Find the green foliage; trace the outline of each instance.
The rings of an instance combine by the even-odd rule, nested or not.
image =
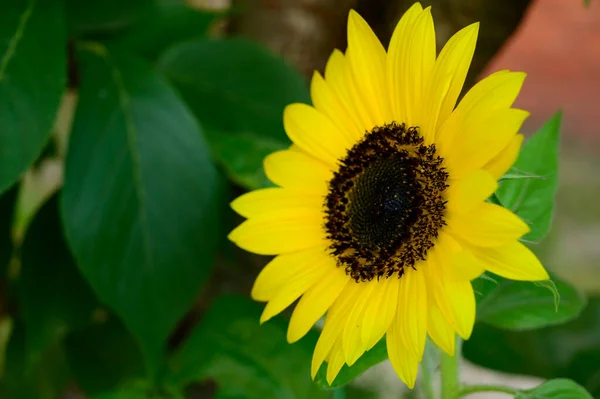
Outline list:
[[[496,194],[502,205],[513,211],[530,225],[531,231],[523,238],[527,240],[536,242],[541,240],[550,231],[554,208],[554,199],[558,185],[558,157],[559,135],[562,117],[561,113],[557,113],[554,117],[547,122],[532,138],[525,142],[518,159],[513,168],[521,175],[536,176],[532,178],[512,178],[502,182]]]
[[[75,0],[64,0],[66,3],[66,11],[68,28],[70,34],[76,37],[94,35],[110,35],[113,31],[127,28],[139,20],[141,15],[152,7],[153,0],[130,0],[126,1],[120,0],[86,1]]]
[[[5,356],[4,372],[0,381],[0,397],[10,399],[16,398],[21,399],[55,399],[63,390],[67,386],[69,373],[63,348],[59,343],[55,343],[46,348],[42,353],[31,357],[27,351],[26,332],[24,324],[17,320],[9,341]]]
[[[218,398],[274,399],[279,398],[329,398],[331,393],[319,389],[310,379],[310,360],[318,334],[311,332],[299,342],[291,346],[285,340],[287,323],[281,319],[276,319],[261,326],[257,322],[263,307],[243,297],[233,296],[224,296],[214,302],[200,324],[192,331],[187,339],[171,359],[165,377],[167,384],[171,386],[181,386],[206,379],[214,380],[218,387]]]
[[[154,60],[173,43],[178,41],[204,37],[208,33],[210,26],[221,17],[221,13],[192,9],[184,3],[171,1],[161,1],[154,4],[139,15],[138,21],[123,32],[123,34],[114,39],[114,43],[121,46],[146,58]]]
[[[538,376],[544,378],[570,378],[588,389],[593,396],[600,396],[600,389],[597,383],[597,377],[600,372],[600,337],[597,332],[600,331],[600,298],[588,298],[588,304],[579,317],[565,324],[529,331],[508,331],[490,326],[484,323],[477,325],[470,340],[464,343],[463,352],[466,358],[475,363],[485,367],[505,372]]]
[[[3,0],[0,5],[0,193],[15,183],[39,155],[49,137],[64,88],[66,77],[66,38],[63,14],[64,10],[62,0]]]
[[[93,396],[108,392],[129,382],[138,380],[144,377],[144,369],[142,356],[135,339],[117,318],[113,316],[101,314],[101,319],[81,330],[73,332],[66,337],[64,344],[68,364],[75,380],[86,394]]]
[[[262,169],[262,160],[267,153],[288,147],[290,143],[283,130],[282,113],[285,106],[293,102],[310,102],[307,84],[300,76],[281,60],[256,44],[242,39],[192,41],[180,44],[169,49],[159,60],[158,67],[173,82],[205,129],[215,155],[233,181],[249,189],[263,187],[268,184]]]
[[[478,302],[477,307],[477,321],[485,323],[501,328],[513,330],[528,330],[563,323],[577,317],[585,305],[585,300],[581,293],[570,285],[554,277],[550,283],[546,282],[542,285],[529,282],[507,280],[501,277],[487,275],[487,278],[480,278],[472,282]]]
[[[100,45],[89,45],[81,53],[82,81],[65,168],[65,183],[62,195],[62,210],[67,236],[83,273],[102,300],[115,310],[140,340],[150,370],[154,370],[164,348],[164,342],[177,322],[189,307],[210,271],[213,263],[220,230],[219,222],[223,183],[212,163],[198,124],[169,86],[142,61],[131,55],[114,52]],[[140,309],[139,300],[145,305]]]
[[[79,273],[65,242],[60,225],[57,196],[53,196],[37,213],[27,232],[22,248],[22,255],[19,285],[19,301],[21,308],[21,314],[26,330],[28,352],[33,355],[41,353],[49,346],[63,337],[71,330],[83,328],[91,321],[93,312],[97,304],[95,297],[88,285]]]
[[[244,254],[225,243],[225,233],[234,220],[226,203],[244,191],[269,186],[262,167],[265,155],[290,146],[281,118],[286,104],[310,101],[308,81],[283,60],[256,43],[240,38],[210,37],[216,22],[233,13],[193,9],[184,0],[0,0],[0,399],[56,399],[72,388],[88,399],[181,399],[199,396],[224,399],[368,398],[372,392],[358,391],[347,384],[387,356],[385,338],[350,367],[344,366],[331,387],[325,381],[325,364],[312,382],[309,367],[319,331],[312,330],[293,346],[286,342],[287,317],[279,315],[263,325],[258,323],[263,306],[247,298],[251,281],[268,259]],[[586,300],[572,287],[559,279],[533,284],[494,277],[473,282],[478,294],[478,321],[473,338],[463,349],[468,358],[487,367],[551,378],[568,377],[593,390],[600,357],[598,300],[594,300],[577,320]],[[492,200],[507,206],[533,226],[526,240],[539,242],[550,229],[557,183],[557,164],[560,118],[558,114],[525,144],[517,163],[504,177]],[[552,380],[530,391],[519,391],[517,398],[587,398],[583,388],[568,380]],[[41,195],[29,185],[48,178],[53,189]],[[58,172],[47,174],[49,162],[58,165]]]
[[[531,390],[518,392],[515,396],[515,399],[592,399],[592,396],[581,386],[571,380],[565,379],[556,379],[547,382]]]

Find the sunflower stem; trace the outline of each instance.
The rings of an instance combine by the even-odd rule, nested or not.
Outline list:
[[[459,380],[460,376],[459,370],[462,340],[457,337],[456,347],[454,356],[451,356],[440,350],[441,388],[441,398],[446,399],[454,398],[460,388],[460,384]]]
[[[422,362],[422,369],[421,373],[422,377],[421,383],[422,391],[425,399],[435,399],[435,395],[433,383],[434,383],[433,378],[435,371],[435,365],[437,358],[437,350],[436,346],[432,342],[428,340],[425,349],[425,351]]]
[[[516,389],[511,387],[496,385],[472,385],[468,386],[464,386],[456,393],[455,398],[457,399],[469,395],[473,393],[486,392],[498,392],[505,393],[511,395],[516,395],[519,391]]]

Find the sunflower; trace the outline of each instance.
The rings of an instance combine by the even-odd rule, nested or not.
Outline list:
[[[448,41],[437,57],[434,28],[430,9],[416,3],[401,17],[386,51],[365,21],[352,10],[348,20],[348,46],[345,53],[335,50],[330,57],[323,76],[315,72],[310,86],[313,105],[291,104],[284,110],[284,127],[293,144],[289,149],[270,154],[263,163],[267,177],[277,186],[254,191],[233,200],[232,209],[248,219],[230,233],[229,238],[244,250],[265,255],[277,255],[258,275],[251,294],[255,300],[267,302],[260,321],[265,322],[297,300],[286,336],[290,343],[302,338],[324,314],[325,320],[312,360],[312,378],[325,361],[327,381],[331,384],[344,364],[351,365],[385,336],[389,360],[400,378],[412,389],[428,335],[447,354],[454,355],[456,335],[468,340],[475,322],[476,304],[471,281],[486,271],[514,280],[544,280],[550,278],[536,257],[518,240],[529,231],[528,225],[510,211],[486,200],[495,192],[499,179],[515,162],[524,137],[517,133],[529,112],[511,107],[526,77],[522,72],[497,71],[479,82],[456,104],[471,62],[478,33],[477,22],[459,31]]]

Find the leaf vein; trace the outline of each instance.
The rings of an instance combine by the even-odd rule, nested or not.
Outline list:
[[[31,0],[28,6],[21,15],[15,34],[11,38],[8,47],[5,53],[0,62],[0,82],[4,79],[8,65],[11,59],[13,59],[18,45],[23,35],[26,25],[29,20],[36,2],[36,0]]]

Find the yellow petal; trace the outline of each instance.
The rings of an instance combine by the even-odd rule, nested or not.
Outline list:
[[[514,242],[503,247],[491,248],[473,248],[473,253],[486,267],[490,272],[509,279],[527,281],[539,281],[549,279],[549,275],[536,256],[526,246],[519,242]]]
[[[339,373],[344,364],[344,356],[341,343],[341,338],[339,338],[334,345],[332,350],[329,356],[326,377],[328,384],[331,385]]]
[[[450,270],[451,266],[445,253],[437,248],[438,250],[431,251],[428,257],[428,267],[432,269],[428,279],[428,283],[437,307],[448,322],[462,338],[468,339],[472,331],[475,319],[475,309],[476,305],[474,293],[471,284],[469,280],[460,280],[455,278],[455,274]]]
[[[394,320],[392,322],[386,336],[386,345],[389,359],[395,371],[399,377],[410,389],[414,388],[420,359],[414,356],[411,350],[404,345],[401,336],[402,322],[399,318],[400,314],[396,313],[398,317]]]
[[[332,266],[329,255],[324,255],[312,264],[305,265],[305,268],[298,273],[292,276],[268,302],[261,316],[260,321],[261,324],[278,314],[290,305],[325,276]]]
[[[391,38],[388,48],[388,54],[386,66],[387,70],[387,82],[389,90],[391,111],[396,121],[409,123],[407,116],[407,108],[408,104],[405,104],[404,95],[406,88],[400,81],[403,79],[404,67],[407,57],[405,50],[408,46],[408,40],[415,20],[423,11],[421,4],[417,2],[412,5],[404,14],[396,26]]]
[[[472,210],[478,205],[494,193],[498,186],[497,182],[487,171],[481,170],[476,170],[461,179],[451,181],[450,185],[447,191],[448,202],[447,206],[450,211],[455,212],[459,214],[463,214]]]
[[[476,84],[465,95],[455,110],[441,127],[437,134],[436,146],[441,153],[446,153],[447,146],[456,145],[460,145],[465,139],[463,129],[461,125],[464,121],[480,120],[488,116],[498,109],[506,109],[510,108],[519,93],[525,77],[524,73],[512,72],[505,70],[493,73]]]
[[[299,151],[293,150],[283,150],[271,154],[266,157],[264,161],[264,166],[266,175],[272,182],[281,187],[301,190],[322,195],[326,195],[328,188],[328,183],[334,173],[324,164]]]
[[[375,125],[381,125],[393,121],[386,95],[385,71],[386,55],[385,49],[364,19],[352,9],[348,19],[348,48],[346,54],[350,69],[357,84],[358,93],[364,100],[363,104],[367,107],[372,121]]]
[[[332,52],[325,69],[325,80],[341,101],[350,114],[357,120],[361,134],[371,130],[375,125],[365,105],[365,100],[360,95],[354,78],[346,56],[337,49]]]
[[[480,276],[485,270],[484,264],[476,258],[475,258],[470,249],[462,246],[448,234],[442,231],[439,234],[435,250],[442,255],[445,260],[442,265],[436,267],[448,268],[445,271],[455,279],[460,280],[472,280]]]
[[[469,338],[472,332],[475,320],[476,304],[474,293],[470,281],[462,281],[456,280],[446,277],[444,281],[442,296],[452,310],[453,314],[454,327],[459,335],[465,340]]]
[[[323,207],[324,200],[323,196],[291,189],[285,189],[277,187],[271,187],[252,191],[244,194],[234,200],[231,204],[232,209],[239,214],[247,218],[258,216],[272,212],[277,211],[309,210],[318,211]]]
[[[292,343],[303,337],[318,320],[319,320],[338,297],[344,288],[350,281],[343,268],[337,266],[334,258],[330,256],[329,265],[325,266],[328,270],[324,276],[311,288],[304,294],[296,306],[293,313],[288,327],[287,336],[288,342]]]
[[[344,157],[346,150],[354,144],[352,140],[335,126],[329,118],[312,107],[308,105],[300,103],[296,103],[287,106],[284,110],[283,119],[286,132],[288,136],[296,145],[307,153],[321,160],[328,165],[331,169],[335,169],[339,160]]]
[[[354,113],[349,111],[337,94],[329,85],[321,75],[320,73],[315,71],[311,83],[311,96],[314,108],[326,115],[348,138],[354,142],[359,140],[364,133],[363,127],[361,125],[360,121]]]
[[[321,245],[326,242],[325,232],[322,227],[324,218],[322,212],[293,210],[287,211],[273,212],[248,219],[237,227],[227,237],[238,246],[247,251],[263,255],[276,255],[305,249]]]
[[[330,353],[333,346],[337,339],[341,337],[346,324],[348,314],[351,310],[354,304],[355,299],[362,293],[366,285],[357,283],[351,281],[346,286],[338,298],[330,308],[326,316],[324,326],[316,345],[311,364],[311,375],[313,380],[322,363]]]
[[[453,356],[455,351],[456,334],[452,327],[443,316],[438,308],[435,304],[430,304],[429,307],[428,330],[428,334],[438,347],[448,354]]]
[[[259,274],[255,281],[251,292],[251,296],[254,300],[261,301],[267,301],[271,299],[284,287],[286,283],[296,275],[300,274],[306,269],[318,263],[320,260],[329,255],[325,246],[322,246],[277,256],[266,265]]]
[[[351,366],[366,350],[366,345],[362,344],[361,337],[362,324],[364,320],[363,316],[367,303],[369,303],[378,285],[375,280],[370,282],[362,282],[358,284],[364,287],[356,296],[353,300],[354,304],[347,316],[346,325],[343,332],[342,339],[342,346],[346,363]]]
[[[529,231],[528,225],[512,212],[498,205],[485,202],[482,203],[469,213],[463,215],[449,214],[447,220],[449,230],[453,236],[476,246],[489,247],[502,246],[517,240]]]
[[[453,310],[453,314],[455,323],[455,328],[458,334],[465,340],[469,338],[472,332],[475,320],[476,304],[474,293],[471,283],[468,281],[460,281],[447,278],[445,281],[445,293],[446,299]]]
[[[441,127],[446,119],[450,115],[456,104],[457,99],[461,91],[474,53],[479,27],[479,23],[474,23],[464,28],[451,37],[442,50],[433,67],[432,75],[426,95],[424,104],[432,104],[441,103],[438,111],[432,112],[428,119],[423,122],[422,130],[428,135],[437,131],[438,127]]]
[[[487,163],[484,167],[496,180],[500,179],[515,163],[519,155],[524,138],[523,134],[516,134],[509,144],[497,155]]]
[[[423,354],[426,339],[427,329],[427,319],[428,315],[427,306],[427,288],[425,272],[423,269],[427,265],[423,262],[416,266],[418,270],[408,269],[400,279],[398,306],[397,312],[400,323],[400,333],[405,342],[405,346],[411,351],[414,357],[420,359]]]
[[[363,318],[361,334],[361,340],[367,350],[370,350],[383,336],[388,329],[396,313],[399,287],[399,279],[394,276],[381,280],[376,283],[378,286],[365,307]]]
[[[457,107],[457,111],[465,114],[465,115],[486,113],[492,110],[511,107],[515,101],[521,89],[525,79],[526,74],[522,72],[513,72],[505,70],[496,72],[483,79],[474,85],[465,95]]]
[[[403,16],[396,27],[391,39],[388,51],[387,67],[388,75],[388,86],[390,90],[390,102],[395,120],[407,123],[409,125],[421,125],[421,113],[424,90],[428,85],[435,60],[436,54],[435,34],[431,12],[429,7],[423,11],[420,3],[415,3]]]
[[[447,161],[450,165],[451,175],[456,178],[472,171],[483,167],[509,145],[530,113],[523,110],[510,108],[497,110],[485,117],[465,119],[460,128],[463,133],[454,142],[447,155]]]
[[[461,280],[467,280],[471,281],[478,277],[485,272],[485,265],[478,259],[474,256],[472,252],[466,249],[463,249],[454,255],[451,262],[452,268],[452,272],[455,278]]]

